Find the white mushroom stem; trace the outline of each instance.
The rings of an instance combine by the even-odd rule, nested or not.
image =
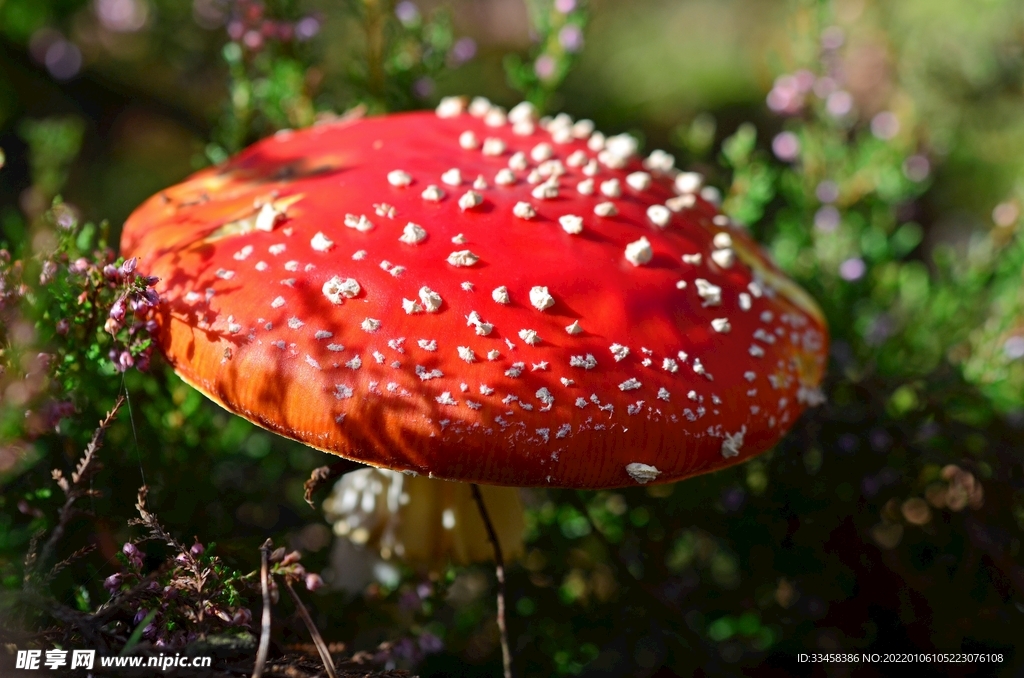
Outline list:
[[[492,561],[494,553],[469,484],[427,478],[384,469],[366,468],[351,472],[339,479],[323,506],[328,519],[333,522],[335,534],[377,553],[384,559],[395,558],[432,571],[440,571],[451,561],[457,564]],[[523,508],[517,488],[481,485],[480,489],[506,561],[510,562],[523,555]]]

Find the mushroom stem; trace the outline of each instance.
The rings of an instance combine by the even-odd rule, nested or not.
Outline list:
[[[260,640],[252,678],[262,678],[269,652],[271,625],[271,597],[269,587],[269,560],[272,544],[269,539],[260,547],[261,557],[261,584],[263,605]]]
[[[497,602],[497,621],[499,629],[503,660],[503,672],[504,678],[512,678],[511,659],[505,615],[505,588],[504,561],[500,544],[493,526],[478,485],[471,484],[472,493],[485,527],[494,552],[496,578],[498,583]]]

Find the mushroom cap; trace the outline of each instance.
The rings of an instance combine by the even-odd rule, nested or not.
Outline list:
[[[138,270],[160,278],[157,341],[178,375],[222,406],[267,429],[319,449],[371,465],[455,480],[501,485],[600,488],[673,481],[738,463],[770,448],[808,405],[818,404],[827,350],[827,327],[818,306],[700,194],[700,176],[673,170],[670,156],[657,152],[641,163],[629,137],[604,137],[561,116],[541,126],[519,115],[469,115],[450,100],[437,111],[341,120],[300,131],[283,131],[149,199],[129,217],[122,235],[122,253],[139,258]]]

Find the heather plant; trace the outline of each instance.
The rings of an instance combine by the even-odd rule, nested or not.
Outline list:
[[[540,110],[548,109],[552,97],[566,77],[584,46],[584,36],[588,15],[585,0],[528,0],[526,4],[530,23],[530,37],[533,44],[526,58],[516,53],[510,53],[505,57],[504,64],[509,84]]]
[[[218,162],[256,138],[337,115],[424,108],[465,86],[510,107],[520,94],[548,113],[561,101],[609,129],[642,132],[648,152],[660,141],[682,167],[706,174],[705,198],[718,201],[733,224],[748,230],[824,309],[833,337],[824,405],[807,413],[777,449],[742,466],[673,485],[598,492],[527,492],[527,557],[507,569],[509,631],[518,675],[746,674],[766,667],[794,671],[797,652],[970,650],[1004,655],[995,671],[1011,676],[1022,664],[1015,647],[1024,597],[1021,428],[1024,424],[1024,314],[1019,141],[1021,7],[1010,0],[987,2],[985,16],[959,2],[794,2],[786,5],[787,23],[757,97],[665,120],[601,90],[602,82],[573,80],[587,62],[603,4],[546,0],[525,3],[530,35],[518,49],[459,38],[458,13],[414,4],[354,0],[343,7],[312,2],[127,2],[147,15],[102,14],[106,3],[0,1],[0,33],[47,77],[62,83],[73,46],[107,79],[152,71],[159,59],[176,80],[217,83],[201,114],[173,109],[178,121],[204,120],[186,153],[196,164]],[[474,565],[425,575],[397,563],[373,563],[372,581],[355,595],[342,592],[329,527],[303,501],[303,482],[325,457],[225,414],[172,374],[150,343],[153,281],[115,253],[118,224],[96,221],[82,167],[97,168],[95,133],[84,112],[38,117],[16,105],[18,81],[0,76],[0,180],[26,177],[16,190],[0,189],[0,362],[0,615],[4,642],[86,644],[115,653],[228,644],[252,668],[262,630],[263,597],[270,601],[275,641],[316,645],[291,669],[321,671],[323,653],[360,660],[363,671],[408,668],[425,675],[498,675],[493,569]],[[80,38],[84,24],[106,26],[108,46]],[[111,38],[159,47],[133,52]],[[504,70],[506,85],[479,77]],[[654,64],[644,78],[667,77]]]

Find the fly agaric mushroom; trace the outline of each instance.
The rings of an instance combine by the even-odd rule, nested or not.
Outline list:
[[[827,349],[827,326],[815,302],[776,268],[749,237],[716,211],[699,175],[677,172],[670,155],[656,151],[644,160],[635,157],[636,141],[625,135],[607,137],[563,115],[536,121],[528,104],[509,111],[447,98],[436,111],[336,121],[301,131],[283,131],[149,199],[127,219],[122,238],[124,256],[138,256],[140,271],[160,277],[157,341],[180,376],[216,402],[267,429],[364,464],[446,479],[498,485],[598,488],[669,482],[741,462],[771,447],[807,406],[818,403]]]

